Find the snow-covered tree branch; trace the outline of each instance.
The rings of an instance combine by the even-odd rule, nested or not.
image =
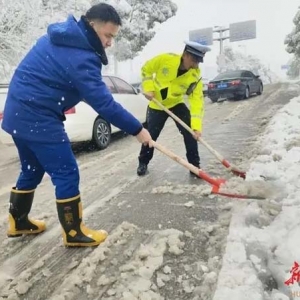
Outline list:
[[[288,34],[284,42],[287,45],[286,50],[288,53],[292,53],[295,54],[296,57],[300,58],[300,10],[298,10],[293,20],[293,22],[295,26],[291,33]]]
[[[299,9],[293,20],[293,22],[295,26],[291,33],[288,34],[285,39],[284,44],[288,46],[286,46],[286,51],[291,54],[295,54],[291,61],[289,65],[290,65],[287,75],[291,78],[295,78],[299,77],[300,71],[300,11]]]
[[[222,71],[222,72],[232,70],[242,69],[251,71],[255,74],[260,76],[264,83],[270,83],[274,82],[278,80],[277,76],[266,66],[262,64],[262,62],[257,58],[253,56],[246,55],[238,51],[234,51],[231,47],[225,47],[223,53],[222,58],[218,57],[217,63],[219,67],[219,72]],[[222,62],[222,66],[220,66],[220,62]]]
[[[63,1],[59,0],[20,0],[16,1],[8,0],[0,0],[0,81],[8,81],[12,71],[37,38],[45,32],[48,24],[52,22],[64,20],[68,14],[73,14],[77,18],[84,14],[91,5],[101,2],[106,2],[116,7],[122,18],[123,22],[123,26],[112,50],[118,60],[120,61],[134,58],[155,35],[154,26],[158,23],[163,23],[176,14],[177,6],[170,0],[101,0],[67,0]]]
[[[106,0],[106,2],[116,7],[122,18],[123,24],[119,36],[117,37],[113,51],[119,61],[121,61],[134,58],[155,35],[154,26],[158,23],[163,23],[176,14],[177,10],[177,6],[170,0],[150,0],[146,1],[140,0]],[[94,1],[95,4],[100,1]]]
[[[41,29],[39,16],[40,8],[40,0],[21,0],[14,2],[10,0],[0,0],[0,8],[1,6],[0,15],[0,81],[7,81],[10,73],[13,68],[25,52],[30,47],[34,40],[40,33],[40,28]]]

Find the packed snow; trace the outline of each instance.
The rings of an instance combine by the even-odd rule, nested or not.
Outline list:
[[[258,184],[269,202],[274,204],[274,209],[269,209],[260,205],[262,200],[254,200],[250,202],[236,202],[233,208],[233,213],[222,268],[219,275],[217,289],[212,300],[279,300],[294,299],[300,295],[300,289],[297,282],[299,278],[299,269],[297,267],[293,284],[288,285],[284,283],[292,277],[291,270],[295,262],[300,263],[300,228],[299,224],[300,206],[300,121],[300,97],[295,97],[272,118],[265,131],[259,138],[257,142],[260,153],[252,160],[245,184],[253,188],[253,183]]]

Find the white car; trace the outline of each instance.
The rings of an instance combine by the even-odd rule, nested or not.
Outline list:
[[[110,143],[112,134],[121,131],[120,129],[107,122],[104,118],[98,115],[94,109],[83,101],[82,101],[71,109],[65,112],[66,120],[64,123],[66,131],[71,142],[79,142],[92,140],[99,149],[105,149]],[[135,89],[128,83],[119,77],[104,75],[103,80],[106,85],[111,92],[115,100],[131,113],[142,123],[146,123],[146,114],[148,105],[148,101],[139,91]],[[0,141],[5,144],[12,143],[12,139],[8,142],[7,134],[2,130],[0,130]],[[1,122],[1,113],[4,107],[4,100],[0,98],[0,124]],[[7,88],[4,94],[6,99]],[[0,87],[0,96],[1,94],[1,85]]]
[[[8,89],[8,84],[1,84],[0,82],[0,120],[2,120],[2,115],[5,103],[6,97],[7,97]]]
[[[3,116],[3,112],[7,95],[8,91],[8,84],[1,84],[0,82],[0,143],[7,144],[13,144],[13,141],[10,135],[5,132],[1,129],[1,124]]]

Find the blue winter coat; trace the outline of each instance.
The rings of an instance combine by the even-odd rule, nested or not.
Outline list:
[[[63,125],[65,111],[73,107],[83,99],[100,115],[106,120],[117,127],[130,134],[135,135],[143,128],[140,122],[114,100],[110,92],[102,80],[101,73],[101,56],[93,46],[101,43],[95,32],[91,33],[91,28],[87,28],[86,22],[82,19],[78,22],[71,15],[65,22],[49,25],[47,34],[40,38],[22,61],[16,70],[11,81],[5,106],[2,128],[14,137],[20,138],[31,141],[56,143],[69,141]]]

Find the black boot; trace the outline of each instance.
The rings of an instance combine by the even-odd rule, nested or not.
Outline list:
[[[190,172],[191,177],[198,178],[202,178],[200,177],[194,173],[190,171]],[[201,169],[200,164],[192,164],[199,169]]]
[[[143,163],[139,163],[139,165],[137,169],[137,174],[138,176],[142,176],[146,174],[147,172],[147,164]]]
[[[29,191],[17,190],[14,187],[11,192],[10,198],[9,217],[9,228],[7,233],[8,237],[16,237],[21,236],[24,234],[37,234],[44,231],[46,228],[44,221],[33,220],[27,217],[30,211],[32,206],[34,195],[34,190]]]
[[[63,229],[63,241],[65,246],[73,246],[77,247],[92,246],[97,246],[105,240],[108,235],[106,231],[102,230],[97,231],[89,229],[83,224],[82,219],[82,205],[81,200],[79,196],[73,198],[61,200],[56,200],[59,220]]]

